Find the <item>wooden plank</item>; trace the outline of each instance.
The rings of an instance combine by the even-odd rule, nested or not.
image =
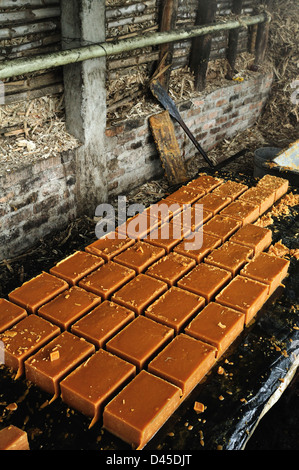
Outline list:
[[[44,19],[48,19],[56,17],[60,17],[60,6],[55,7],[35,9],[18,10],[16,12],[15,10],[1,13],[0,18],[0,25],[16,24],[17,23],[25,24]]]
[[[1,9],[21,8],[26,7],[30,7],[30,8],[42,6],[53,5],[59,5],[59,0],[8,0],[1,0]]]
[[[238,42],[239,38],[240,28],[237,28],[230,31],[229,34],[228,46],[227,53],[228,69],[227,73],[226,78],[231,80],[237,71],[235,70],[235,66],[238,50]],[[241,14],[243,5],[243,0],[233,0],[232,13],[239,15]]]
[[[185,182],[187,179],[187,173],[178,143],[175,135],[174,126],[168,111],[164,111],[150,117],[149,121],[154,140],[161,159],[162,164],[167,178],[170,184],[179,184]]]
[[[174,44],[172,43],[168,43],[166,44],[162,44],[159,49],[159,64],[157,72],[158,73],[165,68],[165,71],[159,75],[159,80],[162,85],[167,91],[169,87],[169,83],[171,68],[173,54]],[[163,5],[160,23],[160,32],[170,31],[174,29],[176,24],[178,7],[178,0],[166,0],[161,4]]]
[[[267,47],[269,31],[269,22],[267,21],[262,23],[258,24],[257,31],[256,39],[255,52],[255,57],[254,66],[257,70],[264,60],[265,54]]]
[[[56,50],[60,50],[61,46],[61,34],[52,34],[51,36],[47,36],[37,39],[33,41],[15,45],[2,46],[0,49],[0,60],[10,59],[48,52]]]
[[[193,38],[190,56],[190,68],[195,76],[195,88],[198,92],[204,90],[205,86],[206,76],[211,49],[212,38],[210,34],[207,35]],[[214,22],[217,8],[217,4],[216,0],[199,0],[196,21],[196,25],[202,25],[212,23]]]
[[[64,89],[64,87],[62,83],[58,83],[56,84],[37,89],[32,90],[28,90],[24,92],[19,93],[6,96],[5,97],[5,104],[10,104],[22,101],[28,101],[48,95],[53,95],[62,93]]]
[[[52,71],[48,73],[41,74],[35,77],[27,78],[29,79],[7,82],[4,84],[5,92],[5,97],[9,96],[7,95],[19,94],[24,92],[41,88],[62,82],[62,73],[59,69],[58,71]]]
[[[4,28],[0,28],[0,40],[5,39],[9,39],[29,35],[34,34],[38,34],[46,32],[54,31],[59,29],[59,21],[46,21],[34,24],[20,25],[13,27]]]

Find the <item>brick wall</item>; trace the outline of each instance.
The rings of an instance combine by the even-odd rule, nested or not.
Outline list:
[[[35,244],[40,238],[65,226],[76,215],[75,192],[76,175],[74,154],[70,151],[64,153],[59,156],[38,161],[24,167],[19,166],[17,169],[1,174],[0,179],[0,259],[7,259],[11,258]]]
[[[272,74],[256,74],[253,78],[239,82],[227,82],[226,86],[210,93],[189,100],[178,104],[180,114],[203,148],[208,151],[215,146],[218,142],[252,126],[258,117],[268,96],[272,81]],[[124,193],[129,189],[163,173],[160,160],[149,128],[148,118],[141,117],[137,119],[120,122],[106,129],[108,155],[108,188],[110,196]],[[188,159],[196,153],[196,149],[179,125],[175,123],[176,136],[183,155]]]
[[[37,243],[39,239],[64,227],[77,215],[77,208],[76,190],[80,182],[76,180],[76,150],[63,153],[59,156],[41,160],[24,167],[20,166],[12,171],[0,174],[0,259],[8,259]],[[256,121],[267,98],[273,76],[258,74],[251,79],[240,83],[228,82],[225,87],[179,104],[181,115],[206,152],[223,139],[230,137],[252,125]],[[144,116],[122,122],[106,129],[107,172],[109,196],[123,194],[146,181],[163,174],[161,162],[152,138],[148,122],[148,116]],[[197,151],[178,124],[175,124],[176,135],[181,149],[186,159],[192,157]]]

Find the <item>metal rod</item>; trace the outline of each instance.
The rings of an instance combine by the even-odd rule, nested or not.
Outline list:
[[[254,16],[246,16],[230,21],[222,23],[193,27],[175,31],[151,33],[117,42],[113,42],[84,46],[51,53],[24,58],[0,62],[0,79],[8,78],[50,68],[62,66],[91,59],[114,55],[150,46],[163,44],[171,42],[180,41],[199,36],[216,33],[220,31],[229,30],[270,21],[268,13],[262,13]]]

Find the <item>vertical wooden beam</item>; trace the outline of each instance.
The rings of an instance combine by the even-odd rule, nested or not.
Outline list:
[[[237,28],[230,31],[229,34],[228,47],[227,51],[228,71],[226,77],[228,79],[232,79],[236,72],[235,68],[235,64],[237,56],[238,48],[238,43],[240,28]],[[240,15],[242,11],[243,0],[233,0],[232,13],[237,14],[235,15]]]
[[[209,33],[208,35],[197,37],[193,39],[192,44],[189,63],[191,71],[195,74],[195,88],[197,91],[201,91],[205,89],[206,76],[210,54],[211,48],[212,37]],[[214,22],[217,8],[217,4],[216,0],[199,0],[196,21],[195,25],[200,25],[209,24]]]
[[[65,65],[63,69],[66,118],[67,130],[78,139],[81,144],[76,151],[76,201],[77,213],[93,216],[98,205],[107,200],[107,161],[105,143],[106,115],[106,58],[102,57]],[[61,0],[61,29],[63,38],[75,38],[62,42],[63,50],[92,43],[101,43],[105,41],[105,0],[94,1],[90,0],[77,0],[73,2],[66,0]]]
[[[264,21],[266,22],[260,23],[258,25],[256,38],[255,53],[255,58],[254,65],[257,70],[259,66],[260,66],[264,59],[267,47],[269,31],[269,21]]]
[[[159,76],[159,80],[162,86],[168,91],[169,85],[169,81],[170,77],[171,67],[173,56],[174,43],[167,43],[160,46],[159,55],[159,62],[158,69],[157,73],[162,72]],[[178,7],[178,0],[164,0],[162,3],[162,7],[160,25],[160,32],[162,32],[174,30],[176,24]],[[167,67],[165,71],[162,70]]]

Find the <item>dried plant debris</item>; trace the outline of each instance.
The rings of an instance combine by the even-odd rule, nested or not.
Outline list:
[[[63,96],[57,95],[52,96],[45,96],[28,102],[24,101],[8,105],[0,106],[0,120],[1,124],[0,135],[0,154],[1,172],[10,171],[20,166],[42,159],[57,155],[64,151],[78,147],[79,142],[67,132],[65,124]]]
[[[298,260],[299,258],[299,249],[297,248],[289,248],[282,243],[282,240],[279,240],[279,241],[269,247],[268,252],[268,253],[278,257],[287,257],[285,258],[293,257]]]

